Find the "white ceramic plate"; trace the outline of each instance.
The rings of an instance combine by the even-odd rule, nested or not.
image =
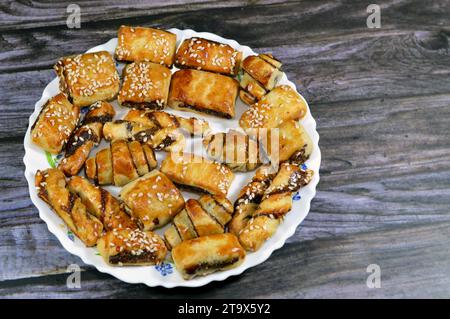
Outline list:
[[[53,162],[57,162],[58,157],[48,155],[30,142],[30,127],[35,121],[43,104],[51,97],[58,93],[58,79],[54,78],[45,88],[41,98],[35,105],[35,109],[29,120],[29,126],[25,136],[24,143],[25,152],[24,161],[26,169],[25,176],[28,182],[31,200],[39,210],[39,215],[46,223],[50,232],[56,236],[66,250],[80,257],[84,263],[95,266],[99,271],[110,274],[123,281],[130,283],[143,283],[149,286],[162,286],[170,288],[180,286],[195,287],[205,285],[212,281],[221,281],[231,276],[240,274],[247,269],[263,262],[271,255],[273,251],[283,246],[286,240],[293,235],[297,227],[303,220],[309,212],[311,200],[315,195],[317,185],[319,181],[319,170],[321,159],[321,154],[318,144],[319,136],[316,130],[316,123],[309,110],[305,117],[300,122],[311,137],[314,144],[314,150],[309,160],[305,163],[308,168],[314,170],[314,176],[310,184],[303,188],[294,196],[293,207],[272,238],[267,241],[257,252],[247,254],[245,261],[238,267],[233,269],[190,280],[184,280],[169,260],[158,266],[122,267],[114,267],[105,263],[95,248],[86,248],[81,241],[69,231],[61,219],[37,196],[37,192],[34,186],[34,177],[37,170],[48,168]],[[207,120],[214,132],[226,131],[230,128],[239,128],[238,119],[247,107],[238,98],[236,105],[236,117],[232,120],[225,120],[210,116],[203,116],[186,112],[177,111],[167,108],[165,111],[184,116],[194,116]],[[178,40],[177,44],[181,43],[183,39],[195,36],[204,38],[227,44],[238,50],[242,51],[244,57],[256,54],[253,50],[232,40],[225,39],[214,34],[189,30],[169,29],[176,34]],[[254,172],[237,173],[229,192],[229,198],[233,203],[240,189],[250,180]],[[93,52],[105,50],[113,54],[117,43],[117,37],[104,44],[93,48],[86,52]],[[116,119],[120,118],[130,109],[120,108],[115,101],[111,103],[115,106],[117,112]],[[284,75],[279,84],[287,84],[294,88],[294,84]],[[111,186],[105,188],[115,195],[120,191],[118,187]],[[187,192],[183,192],[185,199],[198,197],[198,195]],[[103,141],[101,145],[91,152],[91,156],[98,150],[108,145]],[[157,157],[159,161],[166,155],[162,152],[158,152]],[[201,138],[196,138],[189,143],[201,143]],[[123,64],[117,64],[120,73]],[[162,234],[165,228],[156,232]]]

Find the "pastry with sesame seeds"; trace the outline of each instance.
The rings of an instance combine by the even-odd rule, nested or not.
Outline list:
[[[100,220],[88,213],[87,209],[80,198],[75,194],[69,191],[64,174],[59,169],[53,168],[42,171],[38,170],[35,176],[35,185],[38,192],[38,196],[50,206],[54,212],[58,214],[68,227],[86,246],[90,247],[95,246],[103,231],[103,226]]]
[[[118,33],[118,43],[115,52],[115,57],[118,61],[127,62],[131,62],[146,61],[164,65],[168,67],[171,67],[174,61],[177,36],[170,32],[153,28],[142,27],[120,26]]]
[[[59,154],[66,144],[73,131],[76,127],[79,119],[80,109],[72,104],[64,93],[60,93],[47,101],[42,108],[38,117],[31,128],[31,133],[30,133],[32,142],[51,154]]]
[[[100,51],[61,58],[55,65],[54,68],[59,78],[59,86],[61,91],[67,94],[68,98],[75,106],[82,107],[91,105],[98,101],[109,101],[116,97],[119,90],[119,86],[120,82],[118,73],[116,69],[115,62],[110,54],[106,51]]]
[[[85,178],[78,176],[74,176],[69,179],[68,186],[69,190],[80,197],[82,202],[86,207],[89,213],[90,213],[99,219],[103,224],[105,230],[119,229],[124,228],[134,229],[138,227],[131,217],[127,214],[123,204],[104,189],[92,184]]]
[[[257,81],[248,74],[247,72],[243,71],[239,81],[241,89],[239,95],[241,100],[248,105],[252,105],[262,98],[267,92],[265,88]]]
[[[228,233],[210,235],[188,240],[181,243],[172,250],[172,256],[177,269],[186,280],[191,279],[197,276],[204,276],[219,271],[227,270],[238,267],[244,261],[246,254],[235,235]]]
[[[185,204],[184,198],[179,190],[165,174],[155,169],[147,174],[131,182],[123,187],[120,193],[120,197],[129,209],[130,213],[137,222],[140,228],[144,230],[151,230],[162,227],[171,221],[173,217],[181,211]]]
[[[239,84],[236,80],[226,76],[209,72],[189,69],[183,69],[175,72],[172,76],[172,80],[169,93],[168,106],[177,109],[197,112],[230,119],[235,116],[235,104],[239,89]]]
[[[173,182],[181,187],[194,192],[207,193],[214,195],[221,195],[226,196],[234,178],[233,172],[226,166],[220,163],[214,162],[206,158],[196,155],[188,153],[175,153],[171,152],[161,163],[161,171],[169,177]]]
[[[149,62],[134,62],[124,67],[123,74],[123,82],[118,97],[118,102],[120,106],[141,109],[151,109],[158,110],[162,109],[166,106],[170,84],[171,74],[170,69],[162,65]]]
[[[276,87],[264,96],[259,101],[248,108],[242,115],[239,121],[239,125],[243,128],[246,133],[252,136],[256,136],[261,128],[269,129],[278,127],[283,123],[290,120],[297,120],[301,119],[306,115],[307,109],[306,103],[294,89],[287,85],[282,85]]]
[[[159,235],[150,231],[142,231],[138,229],[117,229],[106,232],[106,234],[99,239],[97,246],[99,252],[107,264],[115,266],[139,266],[159,264],[164,261],[167,251],[163,240]]]
[[[259,143],[251,138],[247,135],[236,130],[230,130],[226,133],[222,132],[206,136],[203,140],[203,144],[209,157],[210,158],[226,165],[234,171],[250,171],[255,169],[262,164],[262,155],[259,149]]]
[[[172,128],[179,128],[187,132],[192,136],[202,136],[209,133],[211,130],[208,122],[204,120],[193,117],[188,118],[180,116],[175,115],[164,111],[159,111],[143,110],[131,109],[125,116],[122,120],[137,122],[149,127]]]
[[[190,199],[187,201],[184,209],[174,217],[172,225],[165,231],[164,236],[166,242],[169,249],[171,249],[183,241],[197,237],[215,234],[224,233],[226,224],[230,221],[233,210],[232,205],[225,196],[216,195],[214,196],[208,194],[201,196],[198,200]]]
[[[123,186],[143,175],[156,168],[158,164],[153,149],[146,145],[136,141],[129,142],[121,140],[111,142],[110,146],[101,150],[93,157],[86,161],[85,173],[88,178],[95,181],[98,185],[108,185]]]
[[[226,75],[236,75],[240,66],[242,57],[242,53],[229,45],[220,43],[215,41],[209,40],[203,38],[193,37],[182,42],[177,51],[175,61],[175,65],[179,68],[189,68],[219,73]]]
[[[115,114],[113,106],[107,102],[97,102],[90,107],[83,120],[82,125],[77,128],[70,138],[67,144],[66,144],[64,157],[58,167],[60,169],[68,176],[76,175],[80,171],[93,147],[99,144],[102,138],[102,131],[104,123],[112,120]]]
[[[164,128],[158,127],[152,127],[138,122],[121,120],[105,123],[103,133],[106,140],[111,141],[123,140],[128,141],[138,141],[148,145],[156,151],[164,150],[165,151],[180,151],[185,147],[186,141],[182,132],[177,127],[168,127]]]
[[[311,181],[313,174],[313,170],[304,170],[297,165],[286,163],[282,163],[278,172],[262,195],[262,199],[257,208],[252,214],[245,226],[239,230],[238,236],[240,242],[245,249],[249,251],[255,251],[259,249],[265,241],[273,235],[286,214],[292,209],[292,196],[295,191],[305,186]]]

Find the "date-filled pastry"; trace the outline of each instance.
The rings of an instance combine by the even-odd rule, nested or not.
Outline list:
[[[291,209],[292,205],[292,194],[300,188],[308,184],[311,180],[314,172],[310,170],[304,170],[297,165],[285,163],[280,166],[279,171],[265,191],[261,201],[246,225],[240,230],[239,237],[239,241],[246,250],[255,251],[259,249],[265,241],[273,235],[284,217]]]
[[[233,172],[226,166],[217,162],[213,162],[203,157],[188,153],[169,153],[167,157],[161,162],[161,171],[169,177],[175,184],[179,185],[188,190],[216,195],[220,194],[226,196],[229,188],[234,178]]]
[[[220,43],[202,38],[194,37],[183,41],[177,51],[176,56],[175,65],[180,68],[190,68],[220,73],[227,75],[236,75],[240,65],[242,57],[242,52],[235,50],[229,45]]]
[[[239,89],[239,85],[237,81],[229,77],[222,75],[209,72],[187,69],[176,71],[172,76],[172,80],[170,88],[168,105],[173,108],[177,109],[194,111],[213,115],[229,119],[234,117],[235,113],[235,102]]]
[[[176,268],[182,275],[185,280],[209,274],[217,271],[226,270],[239,266],[245,260],[245,252],[235,235],[228,233],[224,233],[205,236],[185,241],[175,247],[172,251],[172,255]]]
[[[56,64],[54,68],[59,78],[59,82],[60,90],[68,95],[69,99],[74,105],[79,107],[88,106],[98,101],[109,100],[113,99],[117,94],[119,90],[119,76],[117,72],[113,58],[107,51],[100,51],[61,58]]]
[[[311,138],[301,124],[294,120],[290,120],[283,123],[277,128],[269,130],[267,136],[260,139],[266,152],[272,163],[278,160],[278,162],[289,162],[299,164],[303,163],[308,159],[312,152],[313,148],[313,144]],[[270,138],[273,133],[273,130],[278,130],[277,135],[279,139],[274,139]]]
[[[135,122],[142,124],[147,127],[152,128],[179,128],[193,136],[202,136],[209,133],[211,129],[207,121],[193,117],[187,118],[179,116],[163,111],[140,110],[134,109],[128,112],[123,119],[123,120]]]
[[[59,94],[49,99],[42,108],[35,122],[31,128],[31,141],[43,149],[53,154],[57,154],[60,153],[78,123],[80,111],[79,107],[73,105],[69,101],[64,93],[59,93]]]
[[[162,65],[149,62],[134,62],[124,67],[123,74],[124,80],[118,96],[118,102],[120,106],[141,109],[163,109],[167,103],[171,74],[170,70],[166,67]]]
[[[238,195],[238,197],[234,204],[234,211],[232,219],[228,225],[229,231],[237,236],[240,234],[241,230],[245,227],[260,203],[267,188],[278,171],[274,171],[273,167],[268,164],[257,169],[251,181],[245,186],[241,190]]]
[[[175,186],[163,173],[155,169],[149,173],[130,183],[124,186],[120,193],[120,197],[125,203],[130,210],[130,212],[137,221],[141,229],[146,230],[152,230],[163,226],[170,222],[175,215],[183,209],[185,203],[180,191]]]
[[[206,136],[203,140],[203,144],[209,157],[212,159],[225,164],[234,171],[250,171],[256,169],[262,162],[258,142],[254,140],[245,134],[235,130],[230,130],[226,133],[222,132]]]
[[[277,127],[289,120],[298,120],[302,118],[306,115],[307,109],[306,103],[296,91],[289,86],[285,85],[282,85],[275,88],[264,96],[263,96],[261,100],[254,104],[242,114],[239,123],[242,128],[250,135],[257,135],[258,129],[263,128],[269,129]]]
[[[138,229],[121,229],[119,230],[113,230],[109,231],[99,239],[97,246],[99,252],[107,264],[119,266],[136,266],[160,264],[164,259],[167,253],[167,249],[165,246],[164,242],[159,235],[150,231],[142,231]]]
[[[169,67],[173,64],[176,46],[176,35],[170,32],[152,28],[140,27],[121,26],[118,32],[118,44],[115,51],[115,58],[120,61],[125,62],[147,61],[159,64],[163,64]]]
[[[168,127],[164,128],[153,126],[149,126],[138,122],[122,120],[116,120],[116,121],[105,123],[103,129],[103,133],[106,140],[114,142],[119,140],[132,141],[138,141],[148,145],[156,151],[162,150],[167,151],[181,151],[185,146],[185,137],[181,131],[174,127]]]
[[[184,209],[174,217],[172,225],[165,231],[164,236],[169,249],[176,246],[183,241],[194,238],[207,235],[225,233],[225,225],[230,221],[233,210],[232,205],[225,196],[215,195],[203,195],[198,200],[190,199],[186,202]]]
[[[80,197],[82,202],[90,213],[98,218],[103,224],[106,230],[127,228],[132,229],[138,228],[136,224],[125,211],[123,205],[106,190],[92,184],[85,178],[78,176],[72,176],[68,183],[68,187],[71,192],[76,194]]]
[[[109,185],[122,186],[146,174],[150,171],[157,167],[157,161],[153,150],[147,145],[136,141],[128,142],[121,140],[111,142],[111,146],[97,152],[96,156],[91,158],[86,161],[85,173],[87,177],[100,185]]]
[[[102,233],[103,227],[102,223],[95,216],[88,214],[86,207],[78,196],[72,193],[68,190],[64,174],[58,169],[48,169],[44,171],[37,171],[35,178],[35,185],[38,192],[38,196],[48,204],[63,220],[71,231],[88,247],[95,246]]]
[[[97,102],[90,107],[84,118],[81,126],[77,128],[70,138],[66,145],[64,159],[60,162],[59,167],[67,176],[77,175],[84,164],[92,148],[100,142],[102,137],[102,131],[104,123],[111,121],[115,114],[113,106],[107,102]]]

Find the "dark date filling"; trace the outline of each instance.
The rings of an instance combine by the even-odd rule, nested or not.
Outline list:
[[[156,263],[157,259],[156,255],[152,252],[146,251],[138,255],[137,254],[133,255],[132,253],[127,251],[128,252],[122,252],[113,256],[109,256],[109,261],[111,264],[128,263],[146,263],[151,262]]]
[[[111,121],[113,117],[111,114],[106,114],[108,115],[92,116],[88,116],[84,119],[83,123],[84,125],[92,123],[101,123],[103,124]]]
[[[197,107],[195,106],[182,103],[178,106],[181,108],[186,108],[190,109],[203,113],[217,116],[222,117],[228,119],[232,119],[232,117],[230,114],[214,110]]]
[[[96,134],[92,132],[92,130],[86,127],[82,127],[72,136],[66,146],[65,153],[65,157],[68,157],[74,154],[79,147],[85,144],[85,142],[90,141],[94,141],[92,142],[97,143],[99,142],[99,138]]]
[[[181,184],[181,183],[174,182],[175,185],[179,188],[183,189],[187,191],[190,191],[203,194],[210,194],[207,191],[199,187],[194,186],[190,185]]]
[[[165,104],[159,105],[155,102],[123,102],[121,105],[125,107],[132,108],[140,109],[141,110],[150,109],[157,110],[161,110],[164,108]]]
[[[223,268],[231,265],[239,261],[239,257],[233,257],[233,258],[227,261],[218,262],[210,263],[202,263],[191,266],[186,268],[185,272],[190,275],[196,274],[198,272],[206,270],[219,270]]]

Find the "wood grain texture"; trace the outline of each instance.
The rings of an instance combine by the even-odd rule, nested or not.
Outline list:
[[[0,6],[0,84],[0,237],[0,298],[23,297],[122,297],[126,298],[215,297],[307,298],[312,297],[450,297],[450,259],[448,247],[450,239],[450,52],[450,8],[445,1],[382,1],[382,29],[370,30],[365,27],[367,1],[263,1],[194,1],[189,4],[171,0],[154,2],[150,5],[138,1],[117,6],[116,1],[81,1],[82,29],[69,31],[65,25],[67,1],[54,4],[43,1],[3,2]],[[54,76],[51,67],[59,56],[81,52],[110,39],[121,24],[146,25],[206,30],[236,40],[261,52],[271,52],[284,62],[284,70],[308,101],[318,125],[322,155],[321,180],[308,216],[283,248],[277,251],[264,263],[236,277],[198,289],[165,289],[126,284],[83,264],[79,258],[66,252],[40,219],[28,196],[28,187],[23,174],[23,138],[30,115],[45,86]],[[81,290],[66,289],[67,266],[77,262],[83,269]],[[372,263],[380,265],[382,273],[382,289],[368,289],[366,267]]]

